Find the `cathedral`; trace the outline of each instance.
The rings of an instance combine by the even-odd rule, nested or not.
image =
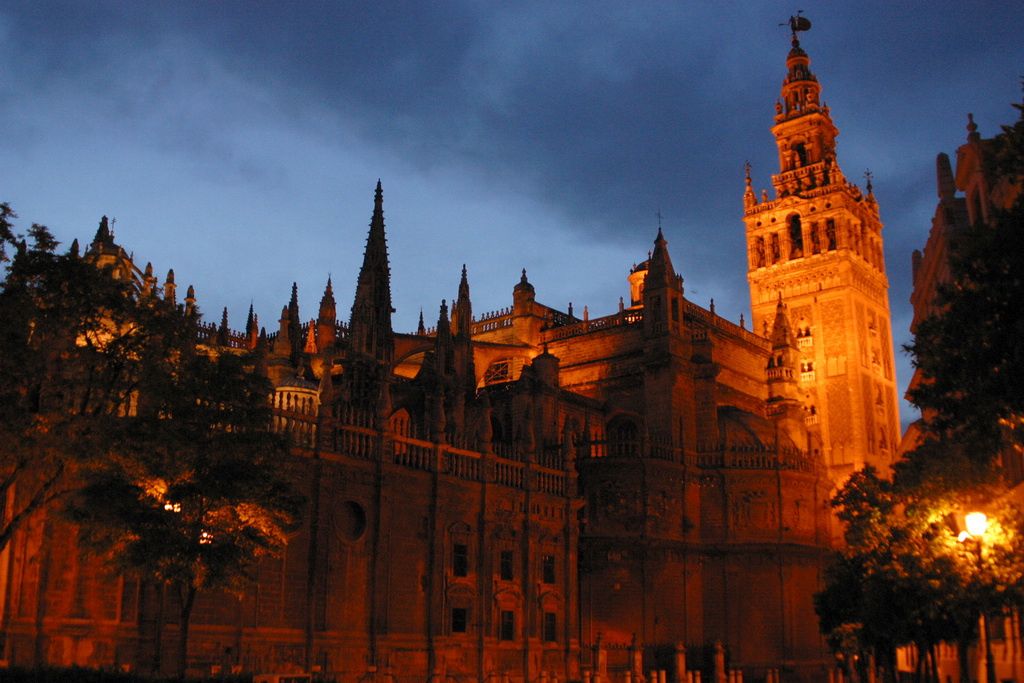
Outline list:
[[[828,502],[838,483],[865,464],[888,470],[899,442],[893,350],[879,211],[869,182],[864,190],[846,180],[836,156],[837,131],[795,32],[771,129],[780,153],[773,198],[755,192],[748,172],[742,199],[752,311],[750,330],[689,301],[671,259],[669,237],[659,228],[647,261],[623,269],[623,299],[614,315],[593,319],[543,304],[559,293],[537,292],[524,271],[504,309],[474,316],[470,280],[464,268],[456,300],[441,303],[435,326],[404,334],[393,330],[383,190],[377,183],[365,252],[348,321],[340,319],[329,279],[314,319],[304,322],[294,289],[275,332],[261,335],[251,314],[244,332],[214,325],[200,329],[200,345],[263,349],[274,386],[275,427],[291,435],[308,512],[280,558],[264,561],[244,598],[200,594],[190,630],[189,669],[196,673],[316,671],[330,681],[394,683],[460,681],[629,683],[703,680],[792,681],[826,681],[834,661],[819,631],[812,599],[840,533]],[[42,662],[153,671],[176,634],[174,594],[104,573],[76,548],[74,528],[42,514],[22,530],[0,557],[4,659],[15,665]],[[160,290],[150,268],[138,270],[104,223],[84,257],[120,267],[124,276],[173,298],[173,276]]]

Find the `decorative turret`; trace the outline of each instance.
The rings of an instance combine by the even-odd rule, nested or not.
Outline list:
[[[780,295],[776,309],[776,316],[770,332],[770,338],[772,349],[772,354],[767,366],[767,374],[770,392],[773,398],[795,398],[798,394],[797,377],[798,353],[787,313],[787,308]]]
[[[647,274],[644,279],[642,297],[644,309],[644,330],[647,335],[660,334],[669,331],[678,331],[681,319],[682,279],[674,270],[667,248],[667,243],[659,226],[653,253],[648,262]]]
[[[469,402],[474,400],[476,392],[476,378],[472,340],[472,309],[466,267],[463,265],[460,283],[458,290],[458,297],[453,307],[454,334],[455,338],[454,350],[455,354],[454,364],[462,390],[463,395],[461,400]]]
[[[446,299],[441,301],[436,328],[434,350],[435,371],[438,375],[444,377],[448,376],[454,372],[454,358],[452,333],[448,308]]]
[[[317,326],[315,320],[311,320],[307,328],[306,341],[303,350],[305,354],[316,354],[318,351],[318,347],[316,335],[316,330]]]
[[[216,343],[220,346],[226,347],[230,345],[230,330],[228,324],[228,310],[225,306],[223,310],[221,323],[218,329],[216,337]]]
[[[251,302],[250,305],[245,326],[245,334],[246,338],[249,338],[254,329],[255,323],[255,319],[254,306]]]
[[[104,215],[102,217],[97,231],[91,246],[104,245],[113,245],[114,243],[113,234],[109,227],[108,217]]]
[[[299,308],[297,290],[297,283],[293,282],[288,308],[289,332],[288,336],[291,343],[290,353],[293,363],[297,362],[298,357],[302,349],[303,343],[299,313]]]
[[[186,291],[185,306],[186,313],[191,314],[195,309],[196,298],[194,288],[192,285],[189,285]]]
[[[164,285],[163,299],[175,305],[176,301],[176,287],[174,279],[174,273],[173,269],[170,269],[167,274]]]
[[[157,279],[154,275],[153,267],[151,262],[147,262],[146,266],[144,270],[142,289],[142,294],[146,296],[156,295],[157,289]]]
[[[328,278],[324,293],[320,302],[319,314],[316,322],[318,337],[319,352],[321,352],[329,346],[333,345],[335,340],[336,312],[336,304],[333,293],[331,278]]]
[[[275,353],[280,355],[291,353],[291,324],[289,307],[284,305],[279,320],[279,329],[274,348]]]
[[[461,337],[469,337],[471,334],[472,312],[466,268],[465,264],[463,264],[457,299],[454,303],[452,313],[454,335]]]
[[[751,166],[749,162],[747,162],[744,167],[746,172],[745,181],[744,204],[745,208],[749,209],[755,206],[757,202],[756,196],[752,187],[751,173]]]

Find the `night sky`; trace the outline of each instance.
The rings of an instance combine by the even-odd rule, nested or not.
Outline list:
[[[986,138],[1016,119],[1024,66],[1024,3],[1004,2],[695,2],[691,1],[403,2],[56,2],[7,0],[0,8],[0,194],[18,212],[21,231],[35,221],[49,226],[61,241],[89,243],[103,214],[113,217],[116,240],[161,277],[173,267],[180,293],[191,283],[209,322],[228,306],[232,328],[243,328],[250,302],[270,332],[297,281],[302,318],[313,318],[328,275],[332,276],[340,317],[347,320],[378,178],[383,182],[397,331],[414,331],[420,311],[434,325],[440,301],[455,296],[462,266],[466,263],[476,314],[511,305],[511,291],[524,267],[541,303],[597,317],[616,312],[631,265],[647,257],[660,222],[689,299],[735,322],[750,315],[742,214],[744,163],[750,161],[757,195],[779,168],[770,127],[790,45],[785,20],[802,7],[814,28],[800,37],[839,130],[838,162],[848,178],[863,185],[863,172],[870,167],[883,221],[896,345],[908,340],[911,251],[924,246],[936,202],[934,156],[964,143],[968,111]],[[910,376],[906,356],[899,356],[901,390]]]

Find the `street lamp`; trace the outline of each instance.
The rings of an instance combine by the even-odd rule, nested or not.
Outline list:
[[[966,540],[965,536],[969,536],[975,543],[979,574],[979,580],[983,569],[983,547],[984,535],[987,529],[988,521],[985,513],[976,511],[967,514],[965,518],[966,532],[960,536],[960,540]],[[979,618],[980,642],[985,657],[986,677],[987,683],[996,683],[994,660],[990,646],[987,629],[987,622],[984,608],[981,608]]]

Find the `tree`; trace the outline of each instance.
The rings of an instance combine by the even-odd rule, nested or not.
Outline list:
[[[189,622],[198,590],[223,590],[239,593],[261,558],[279,552],[286,543],[286,532],[296,525],[303,499],[292,489],[286,440],[268,431],[271,417],[269,381],[251,371],[253,359],[226,352],[212,357],[198,352],[147,374],[141,385],[138,414],[122,420],[103,440],[102,457],[85,473],[86,486],[77,492],[70,507],[72,519],[82,527],[82,541],[117,569],[134,576],[164,583],[176,589],[180,599],[177,671],[185,674]]]
[[[256,561],[283,548],[286,530],[295,526],[302,501],[289,479],[289,447],[282,436],[271,432],[270,382],[256,371],[256,357],[234,351],[196,346],[198,311],[183,307],[132,280],[129,264],[103,269],[73,248],[62,255],[47,228],[33,224],[27,239],[14,231],[10,206],[0,203],[0,258],[6,264],[0,294],[0,485],[8,503],[0,536],[0,549],[27,518],[60,500],[69,519],[79,525],[80,541],[117,570],[178,588],[180,599],[178,670],[184,672],[189,620],[197,591],[205,589],[239,590]],[[104,219],[97,237],[108,235]]]
[[[987,553],[982,565],[976,560],[976,546],[960,542],[950,495],[954,487],[931,483],[927,486],[901,468],[892,482],[882,478],[870,467],[853,475],[832,501],[845,528],[845,546],[825,573],[825,589],[814,597],[822,629],[836,651],[857,649],[875,655],[888,675],[894,671],[896,647],[914,645],[920,654],[921,676],[935,676],[934,647],[943,642],[959,643],[962,653],[975,640],[978,615],[1014,600],[1021,587],[1021,547],[1014,530],[1020,522],[1009,509],[999,512],[1000,531],[986,536]]]
[[[926,380],[910,393],[911,400],[929,416],[927,428],[946,439],[970,445],[970,457],[981,462],[995,458],[1004,446],[1020,451],[1024,442],[1024,316],[1020,305],[1024,292],[1024,197],[1020,187],[1024,172],[1024,107],[1016,105],[1023,117],[991,141],[985,172],[992,184],[1006,189],[1005,196],[1017,195],[1009,209],[994,209],[987,224],[974,225],[953,241],[951,252],[951,281],[938,289],[940,313],[920,322],[914,341],[906,347]]]
[[[875,654],[886,673],[893,672],[895,647],[916,645],[922,665],[931,662],[929,675],[935,675],[934,647],[943,641],[959,645],[962,680],[969,681],[966,651],[979,635],[976,628],[980,614],[1000,614],[1005,607],[1019,605],[1024,597],[1024,539],[1021,515],[1012,505],[992,503],[1005,488],[993,469],[972,459],[960,448],[929,438],[896,466],[893,481],[882,478],[870,467],[854,474],[831,501],[844,525],[844,546],[825,573],[825,588],[814,597],[821,627],[834,650],[848,657],[856,652]],[[980,540],[958,538],[963,513],[985,502],[992,519],[981,549]]]
[[[178,324],[182,314],[160,300],[142,301],[127,282],[113,278],[82,259],[74,250],[59,255],[56,242],[45,227],[34,224],[29,231],[30,241],[14,232],[12,221],[16,216],[8,204],[0,204],[0,260],[5,266],[0,292],[0,487],[8,506],[0,532],[0,550],[28,517],[65,495],[83,458],[87,455],[90,434],[102,428],[103,423],[130,410],[145,359],[164,356],[168,347],[183,344],[189,331]]]

